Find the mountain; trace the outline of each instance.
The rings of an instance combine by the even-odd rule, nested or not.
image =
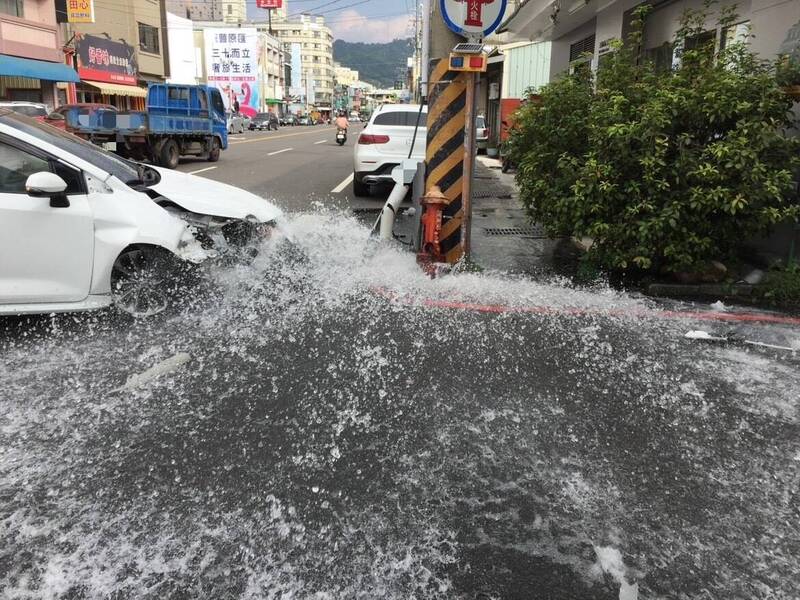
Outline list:
[[[382,88],[392,88],[396,80],[405,81],[407,58],[413,54],[413,39],[397,39],[388,43],[374,43],[348,42],[341,40],[335,40],[333,47],[334,60],[344,66],[359,71],[360,79]]]

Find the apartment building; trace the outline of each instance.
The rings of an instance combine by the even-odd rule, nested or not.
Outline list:
[[[58,103],[56,82],[74,82],[79,79],[74,70],[64,62],[65,56],[62,50],[63,41],[57,22],[56,8],[53,0],[0,0],[0,100],[9,100],[43,102],[53,109]]]
[[[273,21],[272,26],[273,32],[283,45],[285,51],[291,53],[295,48],[300,50],[300,74],[292,72],[292,87],[313,90],[314,106],[320,113],[330,113],[334,88],[333,39],[331,31],[325,24],[324,16],[299,15],[282,21]],[[268,25],[261,23],[257,26],[265,31]]]

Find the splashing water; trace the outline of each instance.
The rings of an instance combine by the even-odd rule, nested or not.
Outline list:
[[[333,212],[297,215],[286,224],[300,251],[267,246],[251,265],[211,270],[208,283],[179,312],[151,320],[129,321],[106,314],[8,319],[0,333],[0,596],[4,598],[553,598],[575,599],[646,598],[793,598],[800,588],[797,560],[800,435],[798,359],[792,354],[694,344],[683,338],[687,323],[625,317],[625,313],[658,308],[610,289],[586,289],[490,274],[460,274],[431,281],[420,272],[411,254],[370,240],[356,220]],[[483,314],[393,302],[395,297],[443,299],[506,305],[593,309],[583,314]],[[800,347],[797,330],[771,325],[755,332]]]

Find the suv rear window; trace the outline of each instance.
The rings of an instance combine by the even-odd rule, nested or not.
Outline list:
[[[419,127],[426,127],[427,112],[411,111],[393,111],[379,114],[375,118],[373,125],[398,126],[405,126],[414,127],[417,123],[417,118],[419,114]]]

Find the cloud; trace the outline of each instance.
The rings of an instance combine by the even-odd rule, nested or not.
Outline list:
[[[409,36],[409,17],[405,15],[380,19],[371,18],[363,15],[352,9],[348,9],[337,13],[331,17],[331,21],[328,25],[331,29],[335,38],[351,42],[380,43],[389,42],[399,38],[405,38]]]

